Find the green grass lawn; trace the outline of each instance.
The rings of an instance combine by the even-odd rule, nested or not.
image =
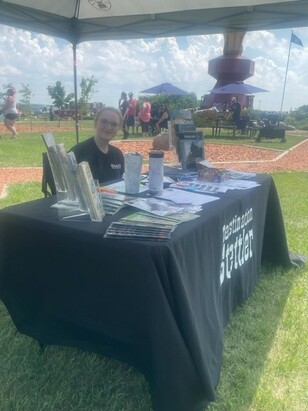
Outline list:
[[[301,269],[285,271],[279,268],[263,267],[261,276],[254,293],[242,306],[238,307],[225,330],[223,365],[220,382],[217,392],[217,401],[210,405],[208,411],[307,411],[308,352],[307,313],[307,288],[308,270],[307,266]],[[132,367],[117,361],[69,347],[48,346],[43,353],[34,340],[17,332],[4,306],[0,302],[0,411],[91,411],[152,411],[148,386],[144,377]],[[308,255],[308,173],[276,173],[274,177],[280,198],[290,249]],[[8,198],[0,200],[0,208],[15,203],[42,197],[39,183],[10,185]]]
[[[18,139],[14,140],[7,138],[2,138],[0,141],[0,167],[14,166],[18,167],[25,166],[31,166],[33,167],[42,165],[42,152],[47,151],[40,133],[37,133],[24,133],[19,135]],[[62,131],[53,133],[56,139],[57,143],[63,143],[68,151],[76,142],[76,136],[74,131]],[[93,135],[93,131],[80,131],[80,141]]]
[[[252,297],[236,311],[225,331],[225,341],[222,373],[216,402],[209,407],[209,411],[296,411],[307,410],[308,352],[307,344],[308,338],[307,315],[308,301],[307,297],[308,283],[308,270],[307,265],[302,269],[286,271],[278,268],[264,267],[260,280]],[[308,215],[307,211],[308,197],[307,187],[308,173],[276,173],[274,178],[279,194],[290,249],[308,255]]]

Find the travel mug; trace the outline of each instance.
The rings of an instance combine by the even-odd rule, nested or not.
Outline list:
[[[138,153],[124,153],[125,169],[125,192],[128,194],[138,194],[139,192],[141,176],[142,168],[143,156]]]
[[[161,195],[163,191],[164,164],[164,152],[161,150],[150,150],[149,153],[149,195]]]

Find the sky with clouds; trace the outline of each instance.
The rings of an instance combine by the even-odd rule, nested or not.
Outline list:
[[[141,90],[167,81],[189,92],[194,92],[199,98],[214,87],[216,80],[208,74],[208,61],[223,54],[224,39],[221,34],[215,35],[195,36],[176,38],[161,38],[149,40],[106,41],[86,42],[77,46],[77,58],[78,84],[82,76],[87,78],[93,75],[98,81],[91,102],[102,102],[107,105],[117,106],[121,91],[132,91],[137,98]],[[6,26],[0,24],[0,91],[3,91],[3,84],[11,83],[19,90],[22,83],[29,85],[34,94],[32,102],[50,105],[51,101],[46,88],[60,80],[68,93],[73,92],[73,61],[71,44],[63,40]],[[243,55],[255,61],[255,74],[245,82],[270,91],[266,93],[256,94],[254,108],[264,110],[279,111],[281,106],[291,33],[291,29],[251,32],[246,33],[243,44]],[[301,40],[304,47],[292,44],[283,107],[283,112],[308,104],[308,28],[294,28],[294,32]]]

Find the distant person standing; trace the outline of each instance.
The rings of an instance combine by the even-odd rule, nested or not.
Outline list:
[[[128,138],[127,123],[127,117],[128,113],[129,105],[127,98],[127,94],[124,92],[122,92],[121,95],[119,102],[119,109],[122,115],[123,119],[123,125],[122,123],[123,131],[123,139],[127,139]]]
[[[18,112],[16,105],[16,90],[13,86],[7,90],[7,98],[2,110],[4,115],[4,124],[5,126],[12,134],[11,138],[15,140],[18,134],[16,130],[15,123],[19,115]]]
[[[148,98],[145,97],[144,100],[141,105],[139,115],[140,124],[142,129],[142,135],[143,137],[147,137],[149,134],[149,128],[151,117],[151,105],[148,99]]]
[[[127,117],[127,130],[129,134],[130,128],[132,128],[132,134],[135,134],[135,119],[137,112],[137,102],[135,98],[134,100],[133,93],[131,92],[129,93],[128,94],[129,98],[128,103],[129,105]]]
[[[225,101],[222,106],[222,111],[224,115],[224,117],[225,117],[229,109],[229,105],[227,101]]]
[[[239,103],[237,98],[233,97],[232,96],[230,109],[232,114],[232,120],[234,124],[238,126],[240,121],[240,117],[242,108],[241,104]]]
[[[150,129],[153,135],[155,134],[156,126],[157,123],[160,117],[160,105],[157,103],[153,103],[151,106],[151,116],[150,125]]]

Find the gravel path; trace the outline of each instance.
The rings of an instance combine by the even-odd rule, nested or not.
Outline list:
[[[263,172],[288,171],[301,171],[308,172],[308,138],[306,140],[289,150],[271,150],[247,146],[238,146],[222,144],[206,143],[206,158],[217,167],[224,168],[230,168],[243,171]],[[14,168],[8,167],[6,168],[0,168],[0,197],[5,195],[5,191],[8,185],[12,183],[36,181],[41,181],[42,177],[42,167],[22,167]],[[137,151],[141,153],[147,158],[149,149],[151,149],[152,144],[152,140],[140,141],[131,141],[117,141],[113,144],[118,146],[124,153],[130,151]],[[165,152],[165,162],[173,162],[176,160],[172,152]]]

